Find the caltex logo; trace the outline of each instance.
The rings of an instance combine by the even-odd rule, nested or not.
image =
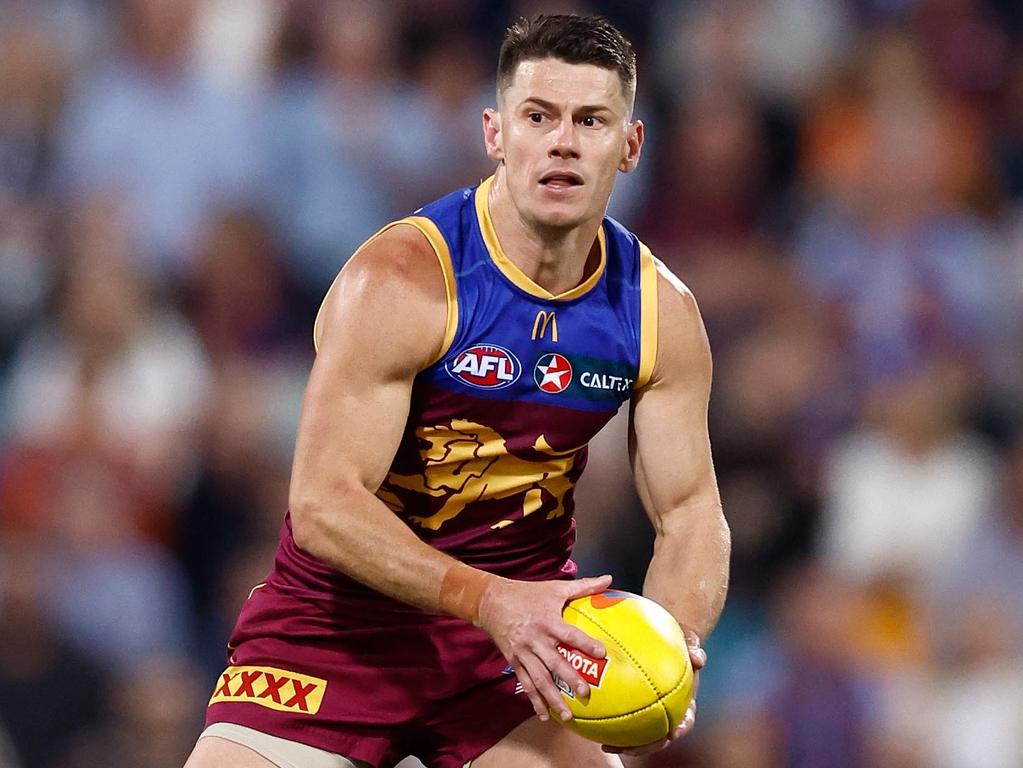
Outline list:
[[[572,367],[566,357],[556,353],[548,353],[539,359],[534,370],[534,380],[541,391],[553,394],[561,393],[568,388],[572,380]]]

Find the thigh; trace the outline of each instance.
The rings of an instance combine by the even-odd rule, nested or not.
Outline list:
[[[585,739],[551,720],[543,724],[535,716],[520,725],[493,747],[471,763],[472,768],[506,768],[511,765],[517,768],[623,768],[620,757],[602,751],[600,745]]]
[[[324,751],[301,743],[280,738],[235,724],[217,723],[203,731],[185,768],[284,768],[371,768],[369,764]]]
[[[228,740],[214,736],[210,736],[199,739],[189,758],[186,762],[184,768],[278,768],[276,765],[249,748]]]

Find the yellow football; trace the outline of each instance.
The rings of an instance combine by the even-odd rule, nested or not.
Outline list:
[[[566,683],[555,675],[555,681],[574,717],[564,722],[552,711],[552,718],[588,739],[604,744],[622,747],[642,746],[665,738],[683,719],[692,697],[693,672],[684,635],[674,617],[656,602],[635,594],[621,591],[608,591],[603,593],[570,601],[563,611],[564,620],[602,643],[607,651],[606,659],[596,659],[571,647],[559,645],[559,651],[590,686],[589,700],[582,700]]]

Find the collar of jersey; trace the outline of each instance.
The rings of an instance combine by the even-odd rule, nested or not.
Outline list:
[[[600,252],[599,266],[580,284],[562,293],[554,294],[535,282],[506,256],[496,235],[489,209],[489,193],[494,177],[490,176],[480,184],[475,193],[475,204],[480,230],[486,247],[492,260],[501,273],[516,286],[527,293],[541,299],[563,301],[577,298],[589,292],[599,281],[604,271],[606,263],[606,244],[603,225],[599,226],[597,235]]]

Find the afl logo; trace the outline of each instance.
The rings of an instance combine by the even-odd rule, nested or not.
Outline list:
[[[520,363],[513,353],[499,346],[483,344],[477,344],[463,351],[445,366],[450,376],[474,388],[487,389],[497,389],[509,386],[517,380],[521,372]]]
[[[549,353],[540,357],[534,369],[534,380],[540,390],[552,394],[557,394],[565,391],[571,383],[573,374],[572,367],[566,357],[556,353]]]

